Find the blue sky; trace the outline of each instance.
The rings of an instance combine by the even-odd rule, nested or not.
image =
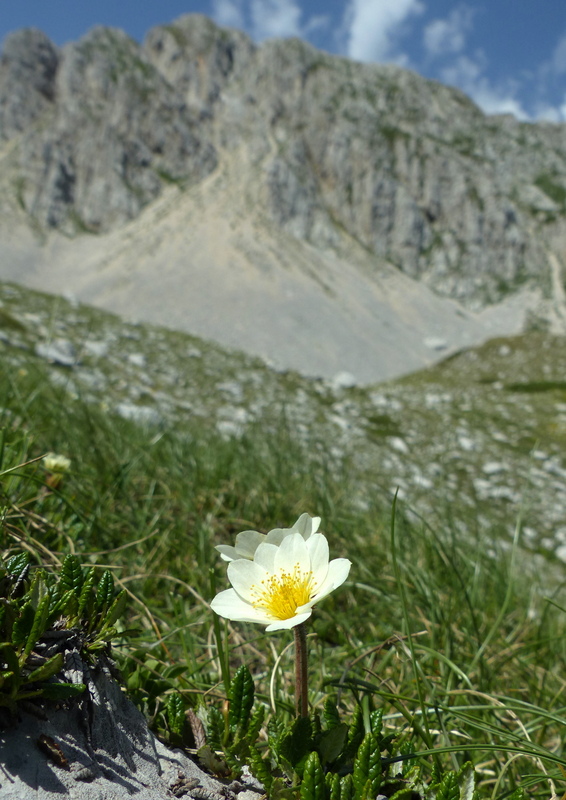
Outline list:
[[[97,23],[119,27],[141,42],[149,27],[169,22],[184,13],[197,12],[206,14],[221,24],[245,29],[257,42],[272,36],[299,36],[330,52],[369,62],[394,62],[447,84],[458,86],[469,95],[488,113],[510,112],[522,119],[566,121],[566,0],[468,0],[460,3],[447,0],[206,0],[182,1],[106,0],[0,0],[0,40],[10,31],[29,26],[41,28],[58,45],[75,40]]]

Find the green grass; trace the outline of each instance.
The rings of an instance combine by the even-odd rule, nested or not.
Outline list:
[[[359,706],[369,720],[372,709],[382,709],[386,728],[421,758],[426,781],[433,781],[436,769],[459,769],[470,759],[476,767],[480,797],[504,798],[520,784],[535,797],[564,792],[565,669],[563,569],[547,541],[512,535],[521,514],[525,525],[538,524],[558,510],[546,488],[516,504],[503,497],[483,498],[475,479],[485,463],[507,463],[513,476],[534,472],[541,449],[559,471],[565,434],[560,425],[564,352],[562,340],[541,334],[495,341],[422,372],[382,386],[335,391],[328,385],[292,374],[271,373],[257,361],[172,332],[122,324],[116,318],[32,293],[24,299],[16,288],[5,292],[0,327],[12,342],[0,351],[0,425],[4,432],[0,452],[4,470],[54,450],[72,459],[72,467],[56,490],[45,488],[48,477],[40,460],[0,477],[3,522],[0,545],[5,556],[27,549],[37,562],[57,568],[67,553],[77,553],[86,564],[108,568],[130,596],[124,628],[132,631],[115,648],[128,690],[158,732],[171,737],[166,704],[175,696],[204,715],[222,707],[225,690],[217,645],[224,643],[231,674],[244,662],[253,674],[258,701],[279,721],[292,719],[294,686],[291,633],[266,634],[258,626],[220,623],[218,639],[207,602],[227,585],[225,567],[214,546],[233,542],[238,531],[291,525],[303,511],[321,516],[333,556],[353,561],[349,581],[316,608],[309,629],[311,706],[321,712],[332,697],[347,718]],[[122,392],[144,383],[136,364],[144,355],[148,405],[159,393],[167,398],[159,425],[139,426],[114,413]],[[34,356],[36,325],[42,324],[43,338],[71,337],[81,358],[77,368],[60,368]],[[230,404],[256,410],[234,436],[227,436],[216,424]],[[468,456],[453,449],[453,435],[460,429],[475,444]],[[405,498],[398,498],[393,538],[391,527],[392,489],[403,481]],[[85,369],[104,376],[100,390],[79,380]],[[416,474],[436,481],[418,493],[405,478]],[[106,341],[105,357],[97,359],[88,343]],[[346,428],[332,428],[330,417],[349,421]],[[437,462],[445,472],[426,472]],[[488,483],[497,486],[498,470]]]
[[[53,387],[40,367],[21,375],[2,368],[3,464],[11,467],[54,449],[72,458],[72,467],[57,490],[45,491],[45,470],[39,461],[4,476],[2,484],[4,515],[2,546],[5,554],[31,548],[37,561],[60,562],[68,551],[80,554],[85,564],[107,566],[131,596],[126,626],[139,632],[118,646],[119,661],[132,696],[158,730],[166,730],[164,703],[177,691],[191,707],[220,704],[224,693],[208,601],[227,581],[214,544],[232,542],[238,530],[291,524],[302,511],[321,515],[333,556],[346,556],[354,562],[348,584],[318,607],[309,630],[311,702],[319,710],[331,695],[346,712],[367,701],[383,709],[387,729],[405,737],[417,752],[435,750],[445,770],[474,761],[482,797],[503,797],[522,781],[533,795],[549,797],[550,778],[560,785],[564,731],[564,627],[560,584],[550,583],[544,561],[525,578],[525,567],[493,530],[477,529],[473,537],[462,537],[448,527],[432,527],[399,503],[392,546],[389,498],[378,494],[362,510],[356,502],[355,473],[346,461],[329,469],[332,453],[320,441],[298,445],[283,422],[277,431],[251,426],[241,438],[228,440],[201,426],[155,431],[141,428]],[[253,674],[259,699],[283,718],[292,715],[293,667],[289,633],[265,635],[257,626],[224,623],[231,671],[244,661]]]

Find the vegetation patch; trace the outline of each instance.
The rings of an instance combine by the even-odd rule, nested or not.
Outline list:
[[[566,207],[566,187],[558,181],[556,177],[547,173],[541,173],[534,179],[533,183],[547,195],[552,200],[563,209]]]
[[[493,341],[397,382],[350,389],[270,371],[258,361],[181,334],[125,324],[113,316],[5,285],[2,310],[26,327],[10,331],[0,350],[1,494],[0,561],[1,700],[8,727],[29,701],[49,704],[51,692],[81,693],[88,677],[73,683],[56,651],[48,651],[52,630],[77,647],[87,665],[112,649],[128,692],[160,737],[193,753],[208,770],[229,780],[249,765],[270,798],[346,800],[383,796],[495,798],[562,795],[566,722],[560,701],[565,667],[563,566],[560,551],[564,515],[563,442],[556,429],[566,411],[562,398],[565,352],[562,339],[542,334]],[[308,709],[297,716],[293,625],[268,633],[262,625],[214,616],[209,603],[228,588],[233,570],[215,548],[234,545],[240,532],[285,530],[304,513],[317,518],[333,558],[351,561],[348,578],[317,603],[307,630]],[[64,368],[37,353],[37,344],[71,341],[77,353],[76,365]],[[128,415],[137,398],[160,412],[158,421],[140,421]],[[507,391],[512,384],[553,386],[553,391]],[[269,609],[285,616],[276,596]]]

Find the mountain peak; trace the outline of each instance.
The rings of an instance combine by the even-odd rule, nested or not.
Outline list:
[[[101,279],[109,264],[136,293],[139,314],[149,313],[155,291],[141,304],[143,282],[157,281],[164,323],[183,315],[172,311],[180,302],[192,308],[186,292],[197,288],[236,316],[230,324],[235,346],[248,343],[237,316],[269,304],[269,292],[328,299],[328,317],[371,317],[356,347],[378,333],[378,318],[393,296],[360,312],[352,297],[341,307],[337,295],[363,283],[369,297],[382,298],[384,275],[409,297],[413,280],[421,294],[393,314],[413,325],[419,303],[448,318],[452,312],[436,303],[440,297],[472,314],[518,297],[538,298],[539,314],[562,326],[561,286],[566,240],[566,145],[562,127],[486,116],[462,93],[393,65],[362,64],[327,54],[297,39],[272,39],[257,47],[243,32],[218,26],[202,15],[190,14],[149,31],[142,46],[115,29],[95,28],[78,42],[57,50],[40,31],[19,31],[6,40],[0,64],[0,152],[4,167],[0,179],[4,218],[4,249],[16,222],[54,243],[61,262],[56,270],[41,248],[18,258],[40,289],[42,269],[61,274],[65,288],[73,287],[85,300],[123,307],[111,294],[115,281]],[[406,345],[427,362],[422,342],[446,338],[460,346],[490,332],[478,319],[458,336],[428,315],[427,330],[417,327]],[[238,285],[257,295],[257,305],[234,300]],[[514,331],[524,323],[524,303],[518,302],[511,326]],[[209,291],[203,286],[205,266],[219,284]],[[77,252],[89,252],[88,265],[76,266]],[[248,281],[257,269],[272,282]],[[165,271],[172,273],[169,295],[163,290]],[[71,280],[63,268],[67,261],[75,266]],[[352,370],[341,360],[335,371]],[[304,323],[309,316],[305,307],[298,317]]]

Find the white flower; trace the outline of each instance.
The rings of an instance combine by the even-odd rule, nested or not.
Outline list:
[[[43,462],[45,469],[51,472],[60,473],[68,471],[71,465],[71,460],[67,457],[63,455],[50,452],[43,457]]]
[[[300,532],[286,532],[279,545],[263,540],[257,545],[252,558],[240,557],[229,563],[227,573],[233,588],[221,592],[212,600],[211,607],[218,615],[231,620],[265,624],[267,631],[291,628],[306,621],[311,615],[313,606],[342,584],[347,579],[351,564],[348,559],[340,558],[329,561],[329,551],[327,539],[323,534],[314,533],[307,538]]]
[[[243,531],[236,536],[235,546],[223,545],[215,546],[224,561],[231,561],[243,558],[252,560],[259,544],[266,542],[279,545],[285,537],[293,533],[300,533],[305,540],[317,531],[321,521],[321,517],[310,517],[308,513],[303,513],[291,528],[277,528],[270,531],[266,534],[251,530]]]

